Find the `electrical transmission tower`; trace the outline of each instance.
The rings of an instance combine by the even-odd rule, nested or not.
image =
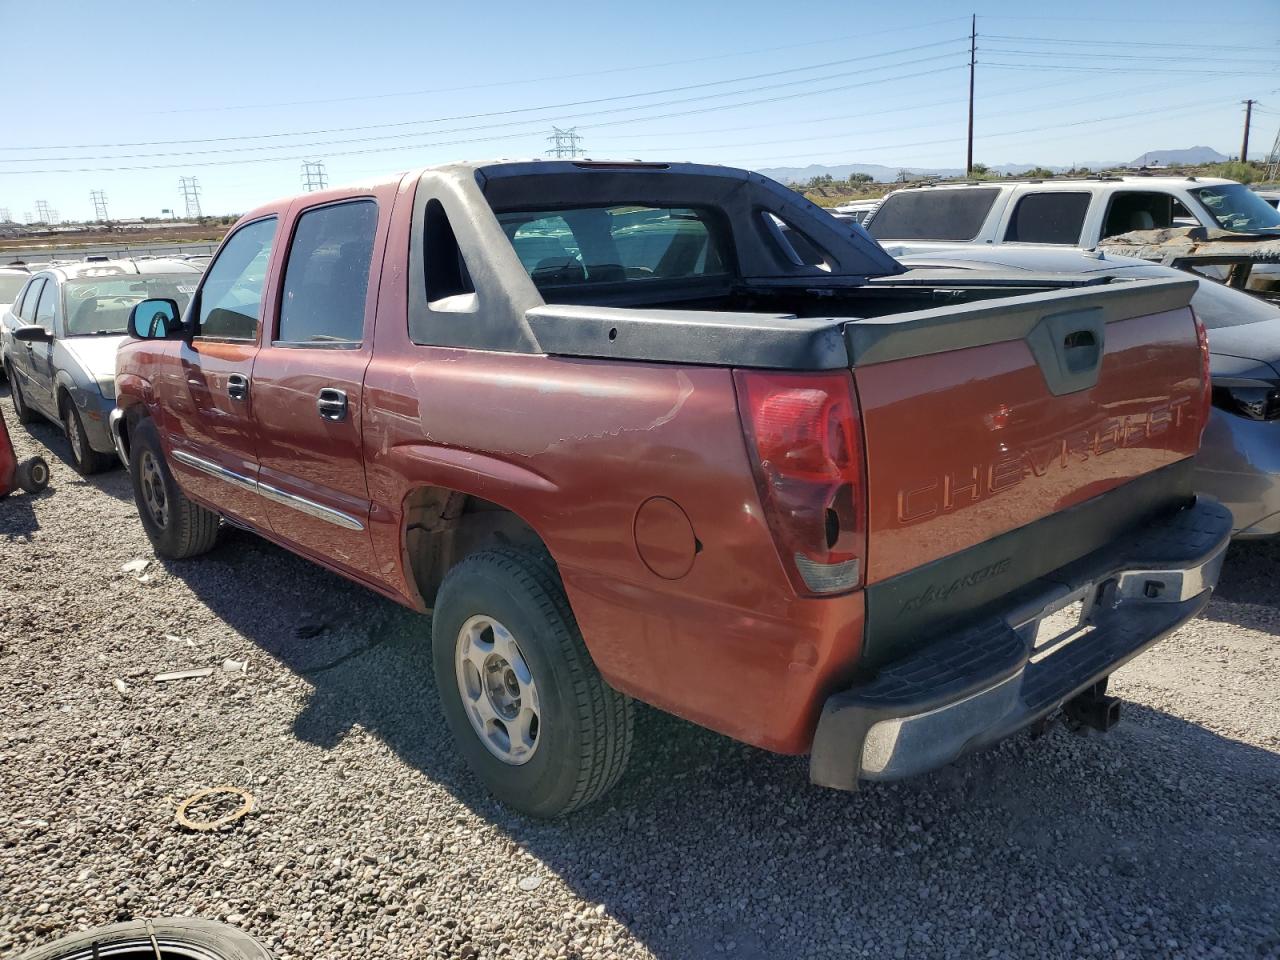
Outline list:
[[[0,208],[0,223],[9,222],[11,221],[10,209],[6,208]]]
[[[582,137],[576,133],[576,126],[563,130],[557,127],[553,127],[553,133],[546,138],[552,145],[551,149],[546,151],[546,155],[558,158],[568,158],[582,155]]]
[[[189,219],[200,219],[202,215],[199,198],[201,188],[196,177],[180,177],[180,189],[182,193],[185,205],[185,216]]]
[[[104,222],[109,219],[106,203],[106,196],[104,191],[100,190],[92,190],[90,196],[94,206],[95,220]]]
[[[36,216],[37,222],[42,222],[47,224],[52,222],[51,217],[52,212],[47,201],[38,199],[35,203],[36,209]]]
[[[1280,178],[1280,130],[1278,130],[1276,137],[1266,160],[1265,181],[1270,182]]]
[[[308,192],[325,189],[328,185],[327,175],[324,161],[303,161],[301,174],[304,189]]]

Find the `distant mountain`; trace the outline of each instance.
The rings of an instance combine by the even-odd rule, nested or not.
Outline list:
[[[1150,151],[1131,161],[1130,166],[1138,166],[1154,164],[1168,165],[1185,164],[1219,163],[1228,161],[1230,158],[1206,146],[1195,146],[1190,148]]]
[[[843,164],[812,164],[802,167],[760,168],[759,173],[785,183],[805,183],[815,177],[828,175],[839,182],[856,173],[868,174],[878,182],[893,182],[903,170],[912,175],[951,177],[963,175],[964,170],[958,167],[940,168],[904,167],[892,167],[876,164],[847,163]],[[1128,163],[1115,160],[1095,160],[1077,161],[1075,167],[1095,170],[1127,166],[1213,163],[1226,161],[1230,159],[1209,147],[1197,146],[1192,148],[1150,151]],[[991,171],[1012,175],[1023,173],[1039,165],[1028,163],[1012,163],[992,166]],[[1064,165],[1043,165],[1054,172],[1064,172],[1072,168]]]

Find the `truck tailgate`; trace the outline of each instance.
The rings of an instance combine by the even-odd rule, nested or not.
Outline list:
[[[1196,452],[1204,419],[1203,366],[1189,304],[1196,280],[1115,283],[1095,290],[1058,291],[850,323],[846,331],[865,432],[869,513],[867,559],[867,659],[873,663],[895,656],[936,624],[975,614],[1035,579],[1105,544],[1155,512],[1188,501],[1190,457]]]

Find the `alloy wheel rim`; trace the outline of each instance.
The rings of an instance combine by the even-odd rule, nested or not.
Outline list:
[[[66,433],[76,462],[80,463],[84,460],[83,438],[74,412],[68,411],[66,418]]]
[[[455,643],[455,673],[463,708],[474,731],[489,752],[503,762],[516,767],[530,761],[538,748],[540,725],[540,702],[536,683],[515,638],[505,626],[486,614],[470,617],[462,626]]]
[[[144,451],[141,459],[139,479],[144,503],[154,522],[162,529],[167,525],[168,505],[163,479],[158,462],[150,451]]]

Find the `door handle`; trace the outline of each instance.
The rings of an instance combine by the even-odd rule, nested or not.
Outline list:
[[[230,398],[237,401],[243,401],[248,398],[249,390],[249,381],[246,376],[238,374],[230,374],[227,379],[227,393]]]
[[[341,421],[346,419],[348,407],[348,400],[346,392],[340,389],[327,387],[320,389],[317,400],[317,408],[321,418],[332,421]]]

